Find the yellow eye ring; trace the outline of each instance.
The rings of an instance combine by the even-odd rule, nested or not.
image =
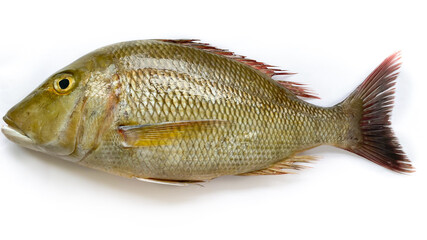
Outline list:
[[[54,80],[53,86],[55,90],[58,94],[66,94],[70,92],[73,88],[75,84],[75,80],[73,76],[70,74],[63,74],[59,76]]]

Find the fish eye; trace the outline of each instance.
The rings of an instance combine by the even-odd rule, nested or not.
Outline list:
[[[63,90],[67,89],[67,86],[68,88],[70,81],[69,83],[69,79],[65,78],[59,81],[59,87]]]
[[[70,92],[73,87],[75,82],[74,77],[70,74],[65,74],[58,76],[55,80],[53,84],[55,91],[59,94],[66,94]]]

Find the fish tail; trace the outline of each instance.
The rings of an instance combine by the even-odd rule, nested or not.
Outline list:
[[[363,157],[379,165],[397,172],[404,173],[413,172],[414,169],[401,147],[391,128],[390,116],[394,101],[395,83],[401,63],[399,62],[400,58],[400,53],[396,52],[384,60],[364,81],[348,98],[338,105],[346,115],[350,123],[349,131],[344,139],[346,139],[338,146]]]

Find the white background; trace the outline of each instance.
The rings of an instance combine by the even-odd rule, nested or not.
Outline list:
[[[426,8],[417,2],[405,1],[212,1],[88,1],[74,0],[65,2],[57,1],[3,1],[0,10],[0,112],[1,116],[53,72],[86,53],[104,45],[126,40],[158,38],[198,38],[222,48],[226,48],[255,59],[299,73],[289,79],[307,84],[323,98],[311,102],[324,106],[332,105],[342,100],[386,57],[397,50],[402,50],[403,64],[397,86],[396,103],[392,119],[395,132],[418,172],[408,175],[396,174],[350,153],[330,147],[321,147],[309,152],[322,158],[312,168],[293,175],[248,177],[222,177],[205,184],[181,188],[145,183],[113,176],[21,148],[0,135],[0,239],[269,239],[273,238],[284,239],[427,239],[426,226],[427,207],[426,186],[427,181],[425,141],[426,65]]]

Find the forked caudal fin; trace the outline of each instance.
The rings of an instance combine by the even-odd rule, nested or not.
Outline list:
[[[398,52],[393,54],[382,62],[366,79],[350,96],[339,105],[346,111],[352,112],[358,126],[354,127],[360,131],[355,131],[354,135],[355,143],[341,147],[356,154],[382,166],[397,172],[404,173],[413,172],[414,170],[405,154],[402,150],[400,145],[391,128],[390,115],[393,106],[395,89],[394,87],[400,65],[400,53]]]

